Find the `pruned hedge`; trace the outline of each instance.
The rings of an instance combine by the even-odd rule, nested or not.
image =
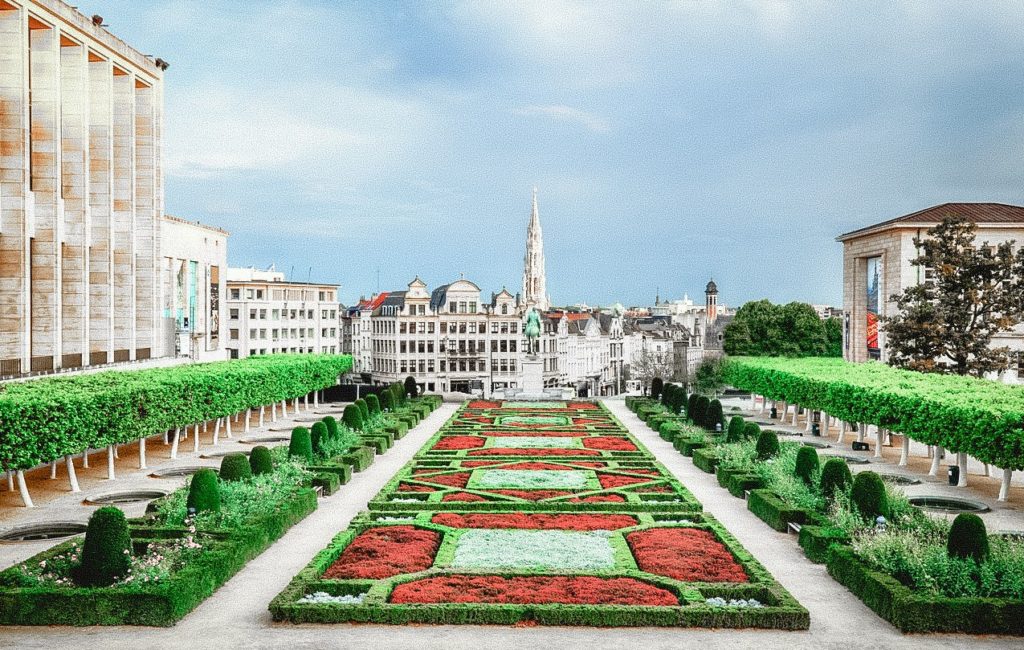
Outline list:
[[[231,415],[252,408],[302,396],[335,384],[339,375],[352,369],[352,358],[346,355],[270,355],[220,362],[131,371],[117,371],[43,379],[0,385],[0,465],[7,469],[25,469],[91,448],[128,443],[172,429]]]
[[[845,421],[870,423],[906,435],[921,443],[941,446],[955,452],[965,453],[983,462],[1005,469],[1024,470],[1024,389],[996,382],[965,377],[921,373],[897,369],[878,363],[855,364],[828,358],[740,358],[728,358],[723,369],[725,381],[734,386],[776,400],[783,400],[816,410],[822,410]]]

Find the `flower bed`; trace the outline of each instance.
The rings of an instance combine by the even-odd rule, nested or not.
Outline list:
[[[593,530],[614,530],[638,525],[638,520],[635,516],[623,514],[554,514],[534,513],[480,514],[439,513],[432,516],[431,522],[454,528],[473,528],[496,529],[512,528],[517,529]]]
[[[641,570],[689,582],[730,582],[739,583],[748,581],[745,571],[721,542],[719,542],[710,531],[690,528],[655,528],[629,534],[626,538]]]
[[[399,585],[392,593],[391,603],[424,603],[565,604],[667,606],[678,605],[679,599],[669,591],[631,578],[608,578],[552,576],[518,576],[514,577],[454,575],[420,580]]]
[[[441,536],[435,531],[418,529],[411,526],[388,526],[379,528],[372,528],[358,535],[337,560],[322,576],[328,579],[341,578],[377,579],[424,570],[431,566],[440,543]]]

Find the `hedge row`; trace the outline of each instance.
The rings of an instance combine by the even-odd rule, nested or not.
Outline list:
[[[0,464],[4,469],[23,470],[88,449],[128,443],[172,429],[231,415],[252,408],[302,396],[335,384],[339,375],[352,369],[352,358],[346,355],[269,355],[221,362],[132,371],[115,371],[92,374],[50,378],[0,385]]]
[[[878,363],[853,364],[836,359],[816,358],[741,358],[728,358],[723,367],[724,380],[734,386],[769,398],[823,411],[844,421],[869,423],[906,435],[922,443],[941,446],[954,452],[963,453],[1000,468],[1018,470],[1024,469],[1024,390],[996,382],[964,377],[921,373],[897,369]]]

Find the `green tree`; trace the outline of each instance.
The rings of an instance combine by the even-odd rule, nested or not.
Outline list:
[[[703,361],[694,374],[694,389],[696,393],[709,396],[717,396],[724,388],[724,381],[721,363],[721,359],[717,358],[710,358]]]
[[[824,325],[826,337],[826,351],[824,356],[831,357],[842,357],[842,352],[843,334],[842,330],[843,326],[841,318],[831,317],[824,321]]]
[[[910,262],[923,277],[929,269],[932,274],[930,280],[905,288],[902,293],[890,296],[899,311],[894,315],[882,318],[890,365],[925,372],[938,372],[979,377],[1006,367],[1008,348],[991,348],[992,337],[1013,328],[1024,319],[1024,249],[1014,253],[1014,241],[992,246],[985,242],[980,246],[975,244],[976,226],[966,218],[948,217],[927,232],[927,237],[913,239],[920,254]]]
[[[791,357],[826,356],[832,352],[841,352],[841,326],[838,331],[840,350],[830,350],[829,327],[821,319],[810,304],[795,302],[777,306],[766,299],[747,303],[740,307],[732,321],[725,327],[723,347],[727,354],[749,356],[786,356]]]

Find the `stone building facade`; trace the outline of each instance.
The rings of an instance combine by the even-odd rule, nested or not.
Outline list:
[[[950,216],[966,217],[977,225],[977,242],[995,245],[1012,240],[1024,245],[1024,207],[993,203],[945,203],[841,235],[836,239],[843,244],[844,358],[849,361],[860,362],[872,359],[887,360],[885,332],[878,319],[896,313],[896,307],[890,296],[902,292],[905,287],[930,282],[931,270],[913,266],[910,261],[919,255],[913,239],[926,237],[926,231]],[[1024,378],[1024,326],[994,338],[993,346],[1010,348],[1012,355],[1007,372],[1002,375],[1003,381],[1016,382]]]
[[[103,28],[99,16],[91,20],[60,0],[0,0],[0,307],[0,377],[152,358],[163,354],[158,286],[160,267],[160,218],[164,205],[161,160],[163,71],[167,64],[140,54]]]

